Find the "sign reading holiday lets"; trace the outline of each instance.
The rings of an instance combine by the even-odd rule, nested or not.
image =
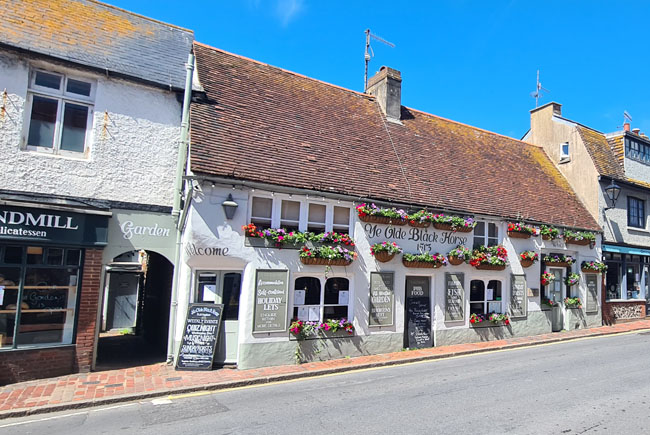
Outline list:
[[[223,309],[223,304],[195,303],[189,306],[184,330],[176,366],[176,370],[211,370],[218,339]]]
[[[257,270],[256,274],[255,289],[254,321],[253,330],[254,333],[263,332],[283,332],[287,330],[287,312],[288,290],[288,270]]]

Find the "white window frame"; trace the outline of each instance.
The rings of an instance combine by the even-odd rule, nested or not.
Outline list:
[[[295,284],[298,279],[303,278],[317,278],[320,282],[321,287],[319,307],[319,322],[324,322],[324,306],[341,306],[337,304],[324,304],[325,292],[325,284],[328,279],[337,278],[343,278],[348,280],[348,310],[346,318],[348,322],[353,323],[354,311],[353,300],[354,302],[354,284],[353,275],[346,273],[336,273],[327,276],[327,280],[324,276],[318,276],[321,274],[304,272],[302,273],[293,274],[291,278],[291,286],[288,316],[288,320],[290,323],[293,318],[294,309],[300,305],[295,305]],[[299,306],[316,306],[304,304]]]
[[[560,161],[562,162],[569,161],[570,159],[570,143],[568,142],[564,142],[560,144],[559,149]],[[564,153],[564,149],[565,145],[567,149],[567,151],[568,152]]]
[[[252,205],[254,197],[272,199],[271,222],[271,228],[281,228],[281,209],[283,200],[294,201],[300,203],[300,218],[298,227],[300,231],[307,231],[308,225],[308,218],[309,204],[313,203],[326,206],[325,225],[325,232],[329,232],[333,231],[334,222],[334,207],[340,207],[349,209],[349,229],[348,234],[353,238],[354,228],[354,208],[352,203],[340,201],[287,194],[270,193],[254,191],[250,193],[247,215],[248,222],[251,222],[252,214]]]
[[[472,235],[472,247],[476,246],[475,245],[474,241],[479,238],[483,238],[483,243],[480,245],[490,246],[488,239],[495,239],[488,236],[489,232],[489,225],[494,225],[496,232],[496,245],[490,245],[492,246],[496,246],[500,244],[502,239],[501,238],[501,227],[499,223],[491,221],[483,220],[478,220],[477,224],[483,223],[484,225],[485,233],[481,236],[476,236],[475,229]]]
[[[192,303],[218,303],[216,302],[198,302],[199,295],[199,291],[198,287],[199,283],[199,275],[203,273],[216,274],[216,286],[217,284],[216,292],[222,299],[221,303],[223,303],[224,283],[225,275],[229,273],[236,273],[241,276],[240,301],[240,308],[242,303],[241,296],[243,289],[244,270],[239,270],[221,269],[217,270],[211,269],[199,269],[194,269],[192,274],[191,297],[190,299]]]
[[[468,288],[468,312],[471,317],[471,313],[472,315],[471,306],[472,303],[477,303],[481,302],[484,304],[484,308],[487,314],[483,314],[489,317],[489,302],[500,302],[500,311],[496,314],[506,314],[504,309],[504,305],[506,296],[505,293],[504,280],[499,278],[482,276],[476,276],[474,277],[470,277]],[[500,282],[501,294],[501,300],[497,301],[493,300],[489,301],[486,298],[487,289],[490,281],[496,281]],[[471,281],[482,281],[484,284],[484,294],[483,301],[473,300],[471,298]]]
[[[24,122],[24,131],[22,139],[22,149],[29,151],[54,155],[58,155],[78,158],[87,156],[90,148],[90,143],[92,135],[94,114],[94,103],[97,84],[95,80],[61,71],[54,71],[41,68],[31,68],[29,75],[29,83],[25,105]],[[52,147],[47,147],[32,145],[28,143],[34,96],[57,100],[57,110]],[[84,150],[80,152],[60,149],[63,130],[64,107],[66,103],[70,103],[88,107],[88,112],[86,122],[86,131],[84,139]],[[38,72],[61,76],[61,86],[59,90],[36,85],[35,80]],[[91,84],[90,95],[86,96],[72,93],[66,91],[69,79]]]

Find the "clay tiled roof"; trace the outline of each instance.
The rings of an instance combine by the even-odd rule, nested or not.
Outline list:
[[[624,159],[625,155],[624,146],[624,136],[622,133],[621,135],[609,137],[608,136],[607,141],[618,163],[622,171],[624,167]]]
[[[384,121],[377,103],[370,96],[341,88],[195,43],[199,79],[206,92],[206,101],[194,103],[191,108],[191,168],[194,173],[349,195],[358,198],[380,200],[515,219],[519,216],[528,220],[595,230],[599,227],[541,148],[510,138],[411,109],[402,107],[402,125]],[[410,190],[403,176],[400,161],[410,184]]]
[[[141,79],[167,87],[184,88],[185,78],[185,63],[190,52],[193,36],[191,31],[150,19],[92,0],[0,0],[0,45],[2,44],[88,66]]]
[[[594,163],[599,174],[616,178],[624,178],[624,174],[622,164],[622,160],[619,160],[616,154],[608,142],[604,134],[581,125],[577,125],[578,131]]]

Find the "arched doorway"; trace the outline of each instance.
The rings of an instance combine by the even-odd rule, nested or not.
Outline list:
[[[106,268],[104,305],[102,311],[102,326],[97,351],[96,370],[116,369],[166,361],[173,271],[174,267],[164,256],[152,251],[130,251],[117,256]]]

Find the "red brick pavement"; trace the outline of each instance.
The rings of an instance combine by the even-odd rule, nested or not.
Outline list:
[[[271,382],[275,380],[312,376],[321,374],[425,360],[486,351],[574,339],[582,337],[606,335],[650,328],[650,320],[641,320],[609,326],[501,340],[438,347],[301,364],[245,370],[230,369],[226,368],[207,372],[176,371],[173,367],[161,364],[98,372],[78,374],[13,384],[0,388],[0,419],[33,413],[51,412],[64,409],[85,407],[200,390],[215,390],[236,386]]]

